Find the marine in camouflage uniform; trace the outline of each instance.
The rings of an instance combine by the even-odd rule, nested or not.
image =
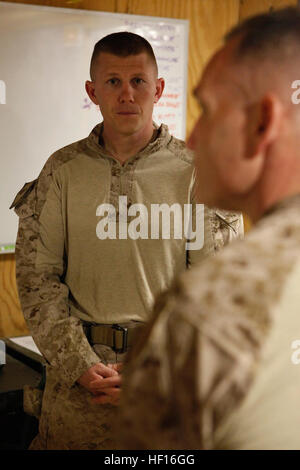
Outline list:
[[[118,211],[118,196],[127,196],[129,206],[139,202],[150,208],[151,203],[184,204],[190,202],[193,167],[192,156],[183,143],[170,135],[166,126],[162,125],[157,131],[157,137],[146,148],[122,165],[108,154],[101,142],[102,124],[98,124],[87,138],[59,150],[49,158],[37,180],[26,184],[16,197],[12,205],[19,217],[19,227],[16,248],[16,270],[18,290],[23,313],[34,340],[47,362],[46,385],[42,400],[39,433],[30,449],[115,449],[113,424],[115,419],[115,406],[91,404],[92,394],[76,381],[85,371],[100,361],[105,364],[123,361],[124,354],[116,354],[109,346],[89,344],[83,328],[84,324],[128,324],[147,321],[155,297],[170,285],[174,277],[189,265],[200,261],[243,232],[242,215],[205,209],[204,248],[187,253],[185,249],[186,239],[155,240],[145,239],[101,240],[96,236],[97,208],[100,204],[110,202]],[[38,399],[42,393],[28,389],[25,398],[26,410],[30,411],[30,392],[35,413],[39,414]]]
[[[124,369],[123,391],[119,422],[121,448],[140,449],[300,449],[300,371],[294,348],[299,344],[300,324],[300,137],[299,129],[300,110],[289,94],[299,64],[300,30],[300,10],[295,8],[288,8],[251,18],[240,24],[227,35],[225,43],[210,60],[195,90],[195,95],[203,109],[187,144],[195,153],[197,198],[208,205],[242,211],[248,214],[254,226],[244,239],[235,241],[216,255],[179,276],[170,290],[158,300],[153,319],[131,351],[128,363]]]
[[[178,278],[168,295],[163,295],[157,303],[151,324],[140,339],[123,373],[124,377],[119,428],[123,431],[119,441],[120,448],[135,449],[300,449],[300,412],[299,401],[300,379],[299,368],[291,360],[293,341],[299,338],[300,330],[299,306],[300,302],[299,280],[300,276],[300,196],[295,196],[274,207],[242,241],[235,241],[211,259],[206,260]]]

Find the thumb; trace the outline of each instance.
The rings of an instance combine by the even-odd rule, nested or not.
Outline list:
[[[107,366],[112,368],[114,370],[118,372],[121,372],[122,371],[123,363],[118,362],[120,363],[108,364],[107,365]]]

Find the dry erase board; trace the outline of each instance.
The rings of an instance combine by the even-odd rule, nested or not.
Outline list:
[[[17,216],[8,209],[17,191],[27,182],[36,178],[49,155],[63,146],[87,136],[95,125],[102,120],[99,110],[87,97],[84,86],[86,79],[89,79],[89,64],[94,45],[102,36],[119,31],[131,31],[145,37],[152,45],[158,62],[159,76],[165,78],[166,84],[164,94],[154,111],[154,119],[158,124],[162,122],[168,124],[171,133],[181,139],[185,138],[187,74],[188,21],[163,18],[37,6],[0,2],[0,168],[0,253],[13,252],[17,229]]]

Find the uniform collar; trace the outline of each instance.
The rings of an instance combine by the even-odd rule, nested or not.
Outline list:
[[[163,148],[169,143],[172,138],[169,132],[167,125],[163,124],[159,126],[153,122],[154,128],[158,129],[158,132],[155,140],[150,142],[147,146],[135,155],[126,161],[125,164],[130,161],[133,161],[137,159],[142,157],[147,156],[158,151]],[[112,159],[112,157],[108,154],[106,150],[101,143],[101,137],[103,130],[103,122],[102,122],[95,126],[87,138],[86,142],[89,148],[93,152],[93,156],[94,156]]]

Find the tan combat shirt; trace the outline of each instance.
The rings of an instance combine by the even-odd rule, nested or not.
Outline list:
[[[300,408],[299,404],[300,366],[294,346],[300,343],[300,195],[284,201],[263,217],[259,223],[247,234],[244,241],[235,241],[216,255],[181,275],[170,292],[158,301],[152,321],[130,354],[130,360],[124,372],[122,403],[119,427],[122,431],[120,448],[147,449],[300,449]]]
[[[47,360],[70,385],[86,370],[100,360],[86,341],[82,328],[82,321],[111,324],[132,321],[146,321],[156,296],[171,284],[173,277],[185,269],[187,258],[193,263],[202,259],[242,231],[242,221],[239,215],[225,214],[225,222],[213,211],[205,210],[204,246],[201,250],[186,252],[185,248],[186,238],[176,239],[171,235],[170,239],[119,239],[117,223],[117,239],[100,239],[97,232],[101,218],[98,208],[103,204],[112,204],[118,214],[119,196],[127,196],[128,209],[135,203],[143,204],[151,214],[151,204],[188,204],[191,199],[192,157],[183,143],[170,135],[166,126],[160,126],[157,139],[122,165],[108,154],[99,142],[102,124],[94,128],[89,137],[60,149],[49,158],[36,181],[26,184],[12,203],[20,219],[16,250],[16,266],[18,290],[23,312],[35,342]]]

